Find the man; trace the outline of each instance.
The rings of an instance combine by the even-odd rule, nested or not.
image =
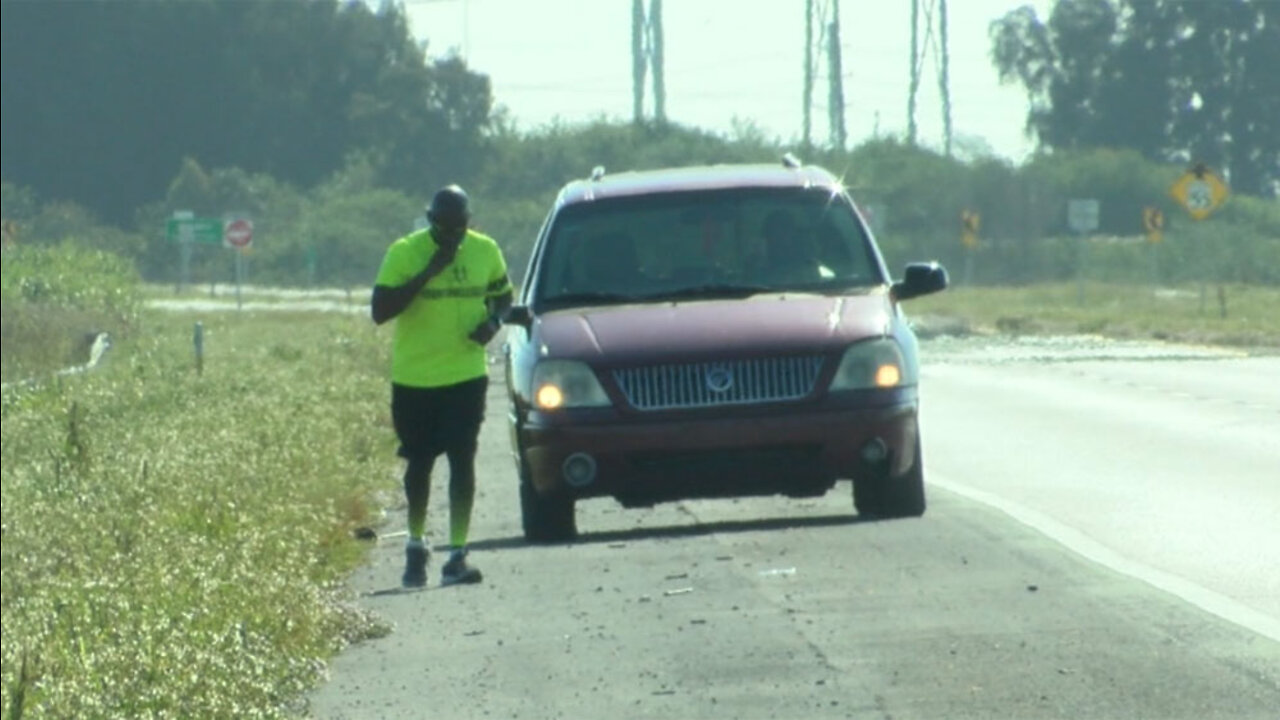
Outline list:
[[[371,304],[373,321],[379,325],[395,318],[392,360],[392,418],[400,444],[399,455],[407,461],[403,481],[408,507],[408,535],[403,586],[424,587],[429,553],[425,536],[431,470],[438,455],[447,455],[450,471],[450,558],[442,568],[442,585],[479,582],[482,574],[467,562],[467,538],[475,491],[475,457],[487,390],[486,344],[497,332],[502,314],[511,306],[512,290],[502,252],[493,239],[468,228],[470,217],[467,194],[455,184],[437,191],[426,213],[430,226],[394,241],[386,252],[373,289]]]

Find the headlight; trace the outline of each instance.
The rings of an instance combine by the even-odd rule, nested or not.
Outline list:
[[[557,360],[546,360],[538,363],[534,368],[532,385],[534,403],[539,409],[546,410],[580,407],[601,407],[611,405],[608,398],[593,372],[586,364],[577,361]]]
[[[915,384],[917,380],[912,369],[907,367],[902,353],[896,341],[887,339],[856,343],[846,351],[831,384],[831,390],[843,390],[896,387]]]

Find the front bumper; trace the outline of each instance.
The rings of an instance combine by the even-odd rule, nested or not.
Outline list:
[[[725,497],[768,494],[817,495],[831,488],[838,479],[850,479],[872,473],[904,474],[915,462],[918,405],[914,397],[884,404],[835,407],[808,406],[757,414],[703,414],[696,417],[623,417],[599,413],[530,420],[521,425],[512,417],[514,438],[529,480],[540,493],[566,493],[578,498],[612,495],[626,505],[647,505],[655,502],[700,497]],[[590,456],[595,472],[590,482],[566,480],[565,462],[575,455]],[[878,438],[888,453],[881,462],[869,462],[862,450]]]

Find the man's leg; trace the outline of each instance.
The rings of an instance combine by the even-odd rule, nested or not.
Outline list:
[[[433,423],[432,393],[427,390],[393,385],[392,402],[393,423],[401,445],[398,453],[406,460],[403,483],[407,506],[407,524],[408,536],[405,547],[406,561],[402,584],[407,587],[420,587],[426,585],[426,569],[429,553],[425,536],[425,528],[430,489],[430,476],[435,458],[439,453],[432,444]]]
[[[403,486],[408,507],[407,514],[408,537],[412,540],[424,541],[426,520],[430,490],[430,476],[434,462],[432,457],[414,457],[407,460],[403,481]]]
[[[451,451],[447,454],[450,470],[449,496],[450,500],[450,543],[453,550],[465,549],[469,533],[469,526],[474,503],[475,487],[475,472],[474,467],[476,448],[474,444],[467,448],[459,448]]]
[[[448,457],[450,468],[450,534],[451,554],[441,571],[443,585],[481,582],[482,576],[479,570],[468,564],[466,547],[475,491],[475,480],[474,461],[476,448],[474,442],[469,446],[449,450]]]
[[[434,459],[426,455],[425,457],[408,458],[403,480],[403,484],[408,507],[407,514],[408,536],[405,547],[406,561],[405,568],[402,578],[402,585],[406,587],[421,587],[426,585],[427,580],[426,575],[429,553],[425,537],[426,518],[430,487],[430,474]]]
[[[475,460],[477,452],[479,430],[483,419],[487,378],[481,378],[459,387],[458,436],[446,453],[450,468],[450,532],[451,558],[442,568],[442,584],[448,584],[481,582],[481,572],[466,563],[467,543],[475,493]]]

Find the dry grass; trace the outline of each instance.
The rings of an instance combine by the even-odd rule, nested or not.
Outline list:
[[[1199,286],[1153,288],[1149,286],[1086,284],[1082,303],[1078,285],[1068,283],[1022,287],[955,287],[936,295],[910,301],[906,309],[925,324],[981,333],[1030,334],[1064,334],[1085,333],[1132,339],[1149,339],[1272,350],[1280,348],[1280,289],[1254,286],[1205,286],[1203,294]]]

